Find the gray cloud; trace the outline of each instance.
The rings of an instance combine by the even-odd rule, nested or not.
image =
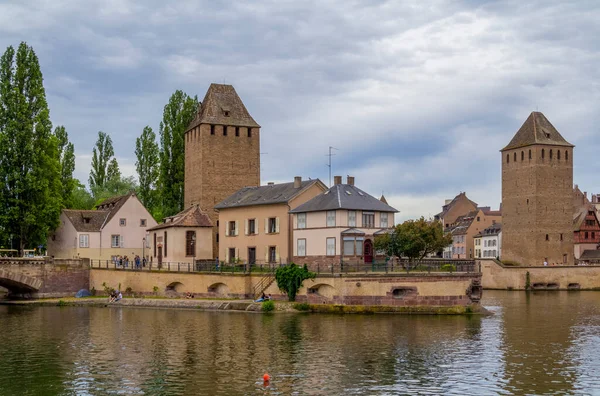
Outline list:
[[[327,179],[327,146],[335,146],[334,173],[356,175],[359,186],[377,196],[383,190],[391,203],[401,211],[400,219],[437,213],[444,199],[463,191],[480,204],[498,206],[500,199],[500,148],[506,144],[532,110],[542,110],[567,139],[578,146],[575,155],[575,180],[583,189],[594,190],[594,160],[600,147],[596,125],[599,121],[598,45],[600,8],[598,2],[520,1],[495,2],[291,1],[238,2],[180,1],[175,2],[119,0],[82,2],[66,1],[10,1],[0,4],[0,48],[24,40],[33,45],[41,60],[53,123],[66,126],[77,148],[77,176],[87,181],[90,154],[98,129],[111,133],[123,172],[133,172],[135,138],[147,123],[157,130],[164,105],[175,88],[202,97],[211,81],[233,83],[255,119],[262,125],[262,180],[288,181],[296,174]]]

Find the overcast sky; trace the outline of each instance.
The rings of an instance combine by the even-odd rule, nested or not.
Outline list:
[[[507,144],[532,110],[541,110],[568,141],[576,145],[574,178],[583,191],[600,193],[598,170],[600,103],[600,2],[596,1],[400,1],[186,1],[75,0],[15,1],[0,0],[0,49],[26,41],[40,57],[53,125],[65,125],[76,150],[76,177],[87,183],[93,146],[99,129],[111,135],[123,174],[135,175],[135,139],[148,124],[157,132],[164,105],[177,88],[202,99],[211,82],[232,84],[261,128],[262,182],[291,181],[296,174],[328,181],[327,154],[329,145],[339,149],[333,159],[333,174],[354,175],[358,187],[378,197],[383,191],[391,205],[400,211],[396,221],[439,212],[444,200],[464,191],[477,203],[497,208],[501,200],[500,149]]]

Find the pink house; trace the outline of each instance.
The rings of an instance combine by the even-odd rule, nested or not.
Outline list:
[[[110,198],[104,201],[93,210],[80,210],[64,209],[60,216],[60,226],[48,237],[48,255],[58,258],[70,258],[77,257],[104,260],[110,260],[117,256],[127,256],[133,259],[136,255],[149,257],[150,253],[146,230],[158,224],[133,192],[126,195]]]

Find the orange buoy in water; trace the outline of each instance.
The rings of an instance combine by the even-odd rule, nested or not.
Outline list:
[[[265,382],[269,382],[270,380],[270,375],[267,373],[266,372],[263,376],[263,381]]]

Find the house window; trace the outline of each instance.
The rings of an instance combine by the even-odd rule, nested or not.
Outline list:
[[[343,242],[343,252],[344,256],[361,256],[363,253],[363,242],[364,238],[360,237],[344,237]]]
[[[374,213],[370,212],[363,212],[362,219],[362,226],[365,228],[374,228]]]
[[[348,211],[348,226],[351,227],[356,227],[356,211]]]
[[[383,228],[387,228],[388,226],[388,213],[380,213],[380,227]]]
[[[517,160],[517,154],[515,151],[513,158],[514,162],[518,161]]]
[[[255,235],[256,233],[256,220],[254,219],[249,219],[248,222],[248,234],[251,235]]]
[[[223,126],[223,136],[227,136],[227,126]]]
[[[210,125],[210,133],[211,135],[215,135],[215,125]]]
[[[585,237],[583,237],[587,240],[589,235],[587,231],[585,233]]]
[[[194,231],[186,231],[186,256],[194,256],[195,258],[195,252],[196,232]]]
[[[344,238],[343,243],[343,252],[344,256],[352,256],[356,253],[355,252],[354,248],[355,242],[354,238]]]
[[[267,225],[268,225],[267,232],[267,233],[272,234],[277,233],[278,231],[278,218],[268,218]]]
[[[142,227],[146,227],[147,225],[147,220],[145,219],[140,219],[140,226]]]
[[[563,241],[563,235],[561,232],[560,237],[560,241]]]
[[[237,125],[235,128],[235,136],[237,137],[241,136],[239,134],[239,128]]]
[[[563,254],[563,264],[567,264],[567,254]]]
[[[550,160],[554,159],[553,158],[553,150],[551,149],[550,148],[549,155]]]
[[[531,161],[532,157],[532,153],[530,149],[529,151],[529,158]]]
[[[478,215],[477,220],[477,222],[480,222],[480,218]]]
[[[216,233],[216,242],[218,245],[219,241],[219,233]]]
[[[298,239],[297,242],[297,256],[302,257],[306,256],[306,239]]]
[[[545,157],[545,149],[542,149],[541,154],[541,158],[544,159]]]
[[[235,236],[236,234],[236,222],[234,221],[229,221],[228,224],[228,235],[231,236]]]
[[[521,161],[525,160],[524,159],[524,153],[522,150],[521,155]]]
[[[79,237],[79,247],[82,248],[89,248],[89,235],[87,234],[81,234]]]
[[[334,211],[327,211],[327,221],[326,223],[327,227],[334,227],[336,224],[336,212]]]
[[[248,127],[247,132],[247,137],[252,137],[252,128]]]
[[[277,262],[277,250],[276,246],[270,246],[268,255],[269,261],[270,263],[274,263]]]
[[[126,226],[126,220],[125,218],[121,218],[119,221],[120,226]]]
[[[546,241],[549,241],[549,234],[546,234],[546,238],[545,236]]]
[[[561,153],[560,150],[557,150],[557,158],[560,162],[561,157]]]
[[[306,228],[306,213],[299,213],[297,216],[297,227],[298,229],[302,229]]]
[[[594,239],[595,239],[595,232],[591,232],[591,238]]]
[[[234,263],[236,258],[236,249],[234,248],[229,248],[228,251],[229,258],[228,261],[230,263]]]
[[[335,256],[336,254],[336,242],[335,244],[336,238],[327,238],[326,241],[326,255],[329,256]]]
[[[113,248],[117,248],[122,247],[122,239],[120,235],[112,235],[111,238],[111,247]]]

